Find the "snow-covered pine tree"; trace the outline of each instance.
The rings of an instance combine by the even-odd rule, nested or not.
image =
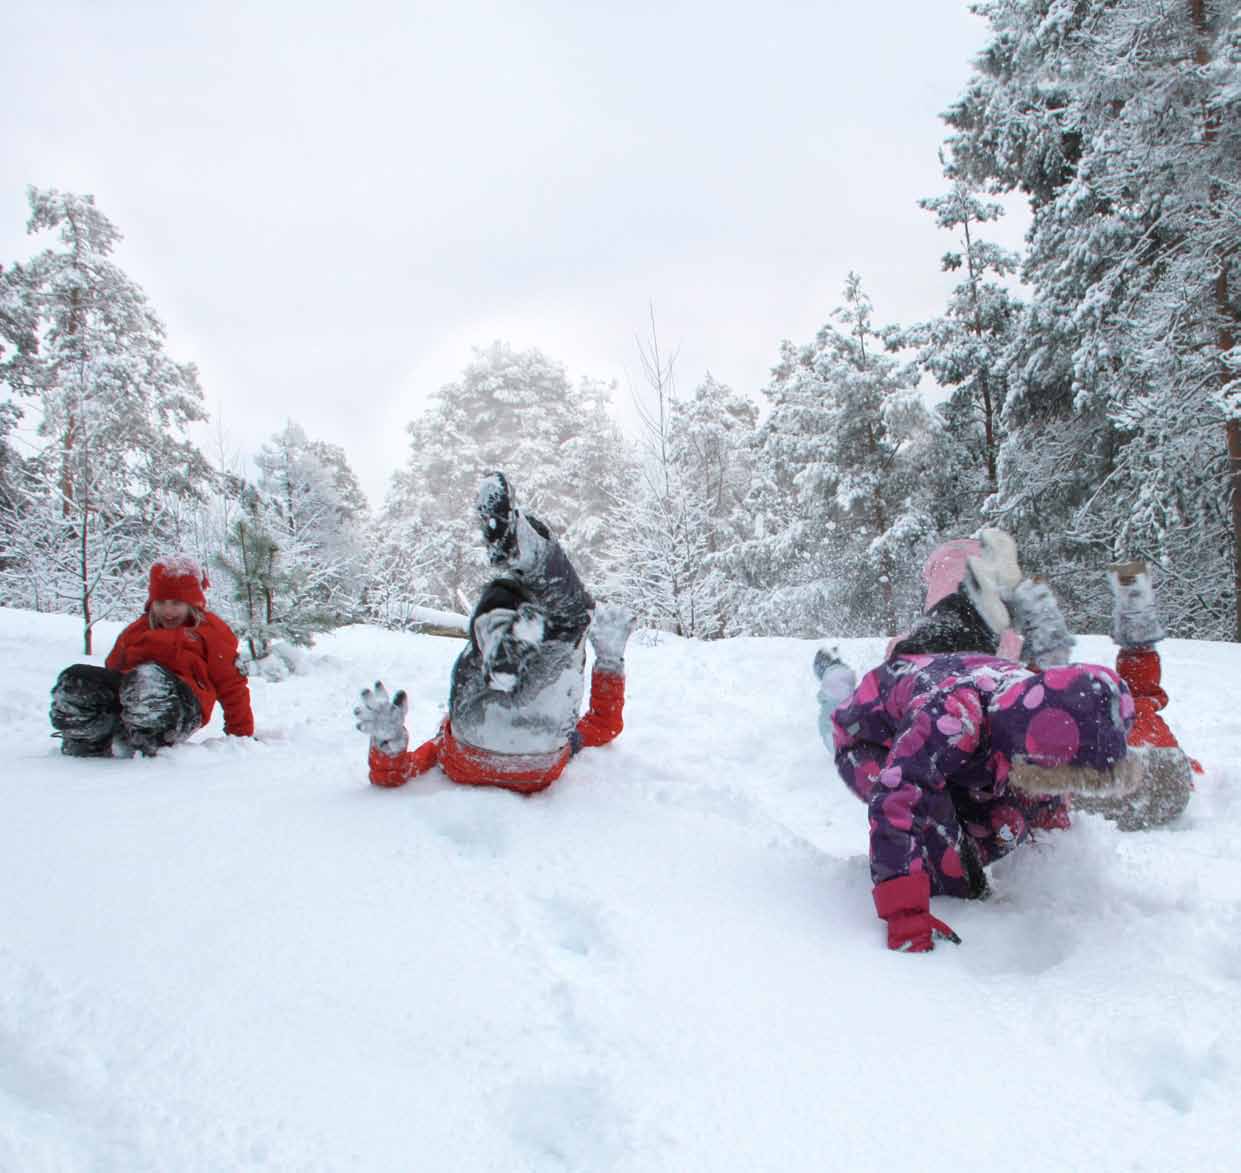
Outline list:
[[[1007,439],[1000,460],[999,514],[1021,537],[1025,559],[1056,579],[1075,627],[1104,627],[1108,601],[1091,576],[1056,573],[1139,555],[1162,569],[1161,598],[1172,628],[1185,634],[1241,637],[1241,480],[1241,432],[1236,335],[1241,296],[1236,277],[1236,225],[1241,214],[1241,17],[1233,0],[1096,0],[1068,5],[1048,0],[994,0],[978,8],[992,23],[993,38],[964,97],[948,112],[950,172],[973,182],[1029,195],[1033,217],[1023,275],[1034,291],[1008,359]]]
[[[300,426],[291,421],[263,445],[254,460],[259,470],[257,486],[265,504],[266,528],[277,549],[280,567],[293,589],[279,602],[278,613],[289,623],[299,614],[315,615],[316,630],[327,630],[357,620],[364,580],[363,543],[368,514],[368,503],[342,449],[322,441],[310,440]]]
[[[0,369],[11,392],[39,396],[41,411],[34,450],[24,464],[17,507],[4,525],[8,576],[25,574],[30,598],[55,609],[78,609],[83,616],[85,652],[91,653],[93,624],[140,599],[146,564],[171,546],[169,501],[200,497],[210,473],[206,460],[183,432],[189,423],[206,418],[194,366],[176,363],[164,351],[164,329],[138,286],[110,259],[120,234],[89,197],[31,188],[29,232],[56,231],[62,247],[46,249],[12,271],[8,297],[19,297],[23,323],[37,337],[37,348],[19,342]]]
[[[748,536],[752,528],[744,505],[751,488],[759,409],[753,400],[737,393],[708,373],[689,399],[676,401],[672,412],[670,453],[687,496],[697,503],[698,523],[704,535],[706,548],[703,567],[715,582],[714,594],[718,601],[718,635],[741,634],[742,630],[736,612],[735,585],[729,573],[729,555],[736,543]]]
[[[277,566],[278,553],[275,541],[267,527],[264,504],[257,489],[240,479],[229,477],[229,485],[235,492],[240,509],[225,530],[221,547],[212,560],[231,588],[231,604],[228,608],[231,624],[239,640],[246,644],[253,662],[263,661],[270,655],[273,641],[281,635],[276,614],[276,600],[285,585]]]
[[[939,227],[960,234],[961,247],[946,252],[941,263],[946,272],[962,271],[963,281],[952,291],[944,314],[901,331],[888,341],[916,349],[918,367],[930,373],[948,395],[934,410],[939,426],[933,440],[934,453],[923,476],[926,500],[940,530],[957,534],[978,528],[984,502],[998,490],[998,455],[1002,438],[1001,417],[1008,387],[1003,362],[1020,306],[1000,281],[1016,272],[1021,261],[1016,254],[981,238],[980,229],[1004,214],[1000,203],[983,200],[959,179],[945,195],[919,200],[919,205],[934,214]]]
[[[369,520],[365,498],[341,448],[308,438],[302,428],[291,421],[264,444],[255,459],[260,475],[254,484],[232,471],[221,475],[222,492],[203,532],[217,535],[211,559],[230,587],[231,604],[224,608],[256,661],[266,660],[277,640],[296,646],[311,646],[315,635],[360,618],[367,570],[366,536]]]
[[[735,620],[721,552],[730,544],[738,507],[748,488],[750,447],[758,408],[708,375],[689,400],[679,399],[675,386],[675,355],[663,352],[652,306],[648,338],[637,343],[646,387],[635,399],[641,424],[639,476],[620,504],[610,552],[612,563],[606,586],[608,594],[635,612],[641,626],[697,639],[724,635]]]
[[[38,387],[38,332],[35,310],[28,295],[26,275],[20,265],[7,268],[0,264],[0,386],[4,392],[0,404],[0,452],[6,452],[10,432],[23,415],[20,399],[36,395]]]
[[[610,534],[612,514],[630,469],[627,446],[608,412],[609,388],[594,379],[571,384],[563,367],[536,349],[519,352],[500,342],[478,351],[459,381],[441,387],[424,413],[409,424],[409,461],[395,476],[377,525],[379,540],[373,556],[376,572],[388,576],[384,587],[373,583],[369,592],[390,612],[424,604],[467,611],[487,574],[473,505],[481,475],[495,468],[507,472],[515,486],[520,504],[545,520],[560,537],[588,585],[598,577],[601,556]]]
[[[927,416],[916,389],[914,371],[885,353],[869,300],[856,273],[848,275],[842,306],[832,314],[840,326],[825,324],[809,346],[782,345],[781,359],[765,392],[773,407],[759,434],[756,469],[747,508],[755,520],[755,535],[735,547],[729,561],[744,584],[741,606],[747,625],[756,632],[806,635],[893,632],[920,603],[916,567],[935,536],[934,525],[919,498],[914,475],[920,443],[927,430]]]

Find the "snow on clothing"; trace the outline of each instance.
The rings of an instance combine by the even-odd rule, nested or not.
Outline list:
[[[965,897],[978,896],[984,884],[979,869],[1025,840],[1051,800],[1029,797],[1010,785],[1010,774],[1021,774],[1027,762],[1039,768],[1039,790],[1050,790],[1058,766],[1099,772],[1095,779],[1108,777],[1126,754],[1125,735],[1135,712],[1130,691],[1109,668],[1076,664],[1037,672],[984,653],[897,656],[864,676],[850,699],[832,713],[835,759],[842,778],[870,808],[870,866],[875,884],[911,875],[928,875],[931,893]],[[1059,779],[1070,790],[1078,778]]]
[[[250,737],[254,727],[247,681],[237,668],[238,640],[224,621],[205,609],[207,577],[195,560],[183,554],[159,558],[150,569],[148,595],[144,613],[121,632],[102,669],[92,665],[74,665],[62,672],[52,691],[51,721],[62,737],[62,751],[69,755],[105,756],[111,753],[114,736],[123,739],[122,752],[152,752],[185,737],[209,721],[218,698],[224,710],[226,734]],[[184,608],[171,608],[186,617],[179,626],[158,626],[156,618],[167,604],[183,604]]]
[[[1161,684],[1162,667],[1159,652],[1152,646],[1121,647],[1116,662],[1118,673],[1133,695],[1137,715],[1127,738],[1131,753],[1141,763],[1143,779],[1140,787],[1132,794],[1119,797],[1078,797],[1074,802],[1075,808],[1112,818],[1123,831],[1141,830],[1166,823],[1180,815],[1188,804],[1194,787],[1193,774],[1202,772],[1201,765],[1185,753],[1161,714],[1169,699]]]
[[[254,729],[248,683],[237,667],[239,646],[236,636],[224,621],[209,611],[202,611],[197,622],[174,628],[153,628],[147,613],[141,616],[123,630],[106,661],[107,668],[123,674],[147,662],[161,665],[189,688],[199,705],[202,725],[209,723],[217,699],[223,708],[226,733],[235,736],[252,736]]]
[[[623,658],[595,661],[588,714],[579,719],[585,660],[584,638],[591,623],[592,600],[558,542],[536,521],[514,510],[522,553],[510,560],[506,571],[486,587],[470,621],[471,638],[453,668],[449,712],[435,736],[413,750],[388,755],[372,743],[369,760],[371,782],[381,786],[398,786],[438,764],[452,782],[496,786],[528,794],[545,789],[560,775],[571,756],[584,746],[604,745],[621,732],[624,697]]]
[[[183,602],[201,612],[206,610],[205,588],[209,586],[209,581],[205,572],[195,560],[186,555],[171,555],[159,559],[152,565],[149,575],[147,610],[156,601]]]
[[[589,711],[577,722],[564,745],[557,751],[538,754],[502,754],[464,744],[453,736],[451,720],[446,717],[435,737],[413,750],[393,757],[372,746],[369,757],[370,777],[373,784],[388,787],[400,786],[412,777],[426,772],[438,764],[451,780],[460,784],[497,786],[529,795],[546,788],[559,777],[571,756],[583,747],[603,746],[616,737],[623,729],[624,675],[595,670],[592,677]]]
[[[160,665],[148,662],[127,673],[85,664],[72,665],[60,674],[52,691],[51,721],[62,737],[62,752],[71,756],[112,756],[115,738],[123,756],[139,750],[148,755],[189,735],[201,725],[200,705],[187,685]]]

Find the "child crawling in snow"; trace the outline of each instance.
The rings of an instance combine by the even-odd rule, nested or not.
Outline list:
[[[247,680],[237,667],[238,640],[225,622],[206,608],[207,577],[196,561],[182,554],[158,559],[150,569],[148,599],[142,614],[121,632],[103,667],[78,663],[62,671],[52,690],[50,720],[62,740],[62,753],[73,756],[154,755],[158,749],[185,739],[209,721],[217,699],[223,708],[227,735],[252,736],[254,728]]]
[[[975,899],[987,894],[986,866],[1027,838],[1032,827],[1067,827],[1066,795],[1122,796],[1141,784],[1141,768],[1125,742],[1136,711],[1130,690],[1110,668],[1065,662],[1071,640],[1046,585],[1022,578],[1012,538],[992,528],[963,557],[961,585],[937,600],[881,664],[855,685],[853,673],[830,653],[820,651],[815,665],[820,681],[821,725],[844,781],[869,806],[871,867],[876,912],[887,924],[890,949],[929,952],[935,936],[960,941],[949,927],[929,913],[932,894]],[[1002,635],[1013,625],[1014,610],[1027,629],[1037,670],[996,655]]]
[[[437,765],[456,783],[497,786],[529,795],[550,786],[581,747],[605,745],[621,732],[624,697],[624,651],[635,620],[627,610],[595,604],[558,542],[539,520],[516,506],[509,481],[496,471],[483,478],[476,502],[490,563],[501,571],[484,589],[469,622],[469,642],[456,661],[452,675],[448,714],[434,737],[410,752],[405,724],[407,698],[402,690],[390,698],[381,681],[362,693],[362,703],[354,710],[358,728],[370,736],[370,781],[380,787],[395,787]],[[587,635],[595,652],[588,712],[579,719]]]

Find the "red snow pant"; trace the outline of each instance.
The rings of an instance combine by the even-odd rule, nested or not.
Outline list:
[[[395,788],[438,764],[451,781],[465,785],[495,786],[530,795],[544,789],[559,777],[571,756],[584,746],[604,746],[623,730],[624,676],[595,669],[592,673],[589,709],[577,724],[568,742],[558,750],[539,754],[502,754],[461,743],[453,736],[450,722],[446,717],[435,737],[413,750],[390,756],[372,747],[369,754],[370,780],[376,787]]]

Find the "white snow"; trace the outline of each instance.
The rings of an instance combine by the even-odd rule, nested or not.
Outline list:
[[[981,904],[935,901],[965,943],[919,957],[888,952],[870,902],[864,809],[839,782],[819,738],[810,640],[631,643],[625,733],[611,746],[582,752],[551,789],[533,798],[451,785],[437,771],[393,792],[367,785],[365,738],[352,728],[359,689],[377,679],[409,691],[412,744],[435,732],[459,641],[355,627],[322,639],[291,678],[251,681],[259,740],[225,739],[218,724],[154,760],[65,759],[46,726],[47,692],[59,668],[81,658],[74,619],[0,609],[0,712],[8,758],[0,793],[0,1168],[6,1171],[541,1170],[732,1173],[743,1170],[1216,1170],[1241,1168],[1235,1128],[1241,1093],[1240,646],[1170,641],[1164,646],[1171,723],[1208,770],[1187,812],[1172,828],[1127,836],[1093,815],[994,867],[995,899]],[[877,662],[883,640],[839,641],[844,659],[861,671]],[[1076,655],[1111,662],[1110,640],[1082,637]],[[105,654],[121,625],[97,632]]]

